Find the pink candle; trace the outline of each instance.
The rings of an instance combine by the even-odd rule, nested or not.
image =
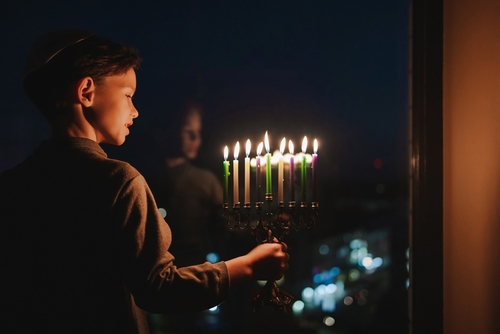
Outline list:
[[[249,203],[250,201],[250,159],[249,157],[251,144],[250,140],[247,140],[246,145],[246,153],[244,169],[244,175],[245,179],[244,186],[245,186],[244,191],[244,199],[245,203]]]
[[[317,187],[318,189],[317,182],[317,160],[318,158],[317,153],[318,147],[318,143],[316,139],[314,139],[314,148],[312,158],[312,172],[313,192],[313,201],[317,203]]]
[[[283,156],[286,143],[286,139],[284,138],[283,138],[280,145],[280,151],[281,155],[279,159],[278,166],[278,202],[283,202],[284,200],[283,192],[284,182],[284,177],[283,164],[284,164],[283,160]]]

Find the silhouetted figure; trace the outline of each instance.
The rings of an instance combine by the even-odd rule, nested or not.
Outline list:
[[[161,157],[152,170],[146,177],[160,209],[165,214],[172,231],[173,241],[169,251],[175,256],[176,262],[179,266],[186,266],[198,264],[207,261],[218,261],[220,257],[225,255],[224,249],[227,241],[225,237],[228,233],[225,228],[222,212],[222,188],[218,179],[211,171],[199,167],[194,164],[202,142],[202,126],[203,106],[194,99],[181,97],[170,103],[165,112],[154,123],[153,135],[155,143],[155,153]],[[200,312],[165,315],[150,315],[149,319],[155,333],[160,333],[165,330],[177,333],[186,333],[199,332],[207,328],[206,318],[207,314]]]
[[[193,162],[197,157],[202,141],[202,122],[203,108],[201,104],[191,99],[184,99],[173,103],[165,114],[155,124],[154,135],[156,143],[156,150],[162,158],[151,175],[145,175],[151,187],[159,208],[163,208],[166,212],[166,219],[171,227],[174,238],[170,250],[176,258],[176,264],[183,266],[197,264],[206,261],[209,253],[220,255],[224,245],[223,237],[225,230],[224,223],[221,212],[222,204],[222,188],[218,179],[211,171],[196,166]]]

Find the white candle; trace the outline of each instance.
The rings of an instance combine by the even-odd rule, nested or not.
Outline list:
[[[244,199],[245,203],[250,203],[250,160],[249,156],[251,147],[251,143],[249,139],[248,139],[246,143],[246,147],[245,168],[245,182],[244,195]]]
[[[257,149],[256,164],[256,188],[257,196],[256,200],[257,202],[261,202],[261,155],[263,147],[263,143],[262,142],[258,145]]]
[[[286,143],[286,139],[284,138],[283,138],[280,145],[280,153],[281,153],[278,164],[278,202],[282,202],[284,201],[283,190],[284,183],[283,168],[283,156]]]
[[[238,141],[235,146],[234,152],[233,169],[233,196],[234,202],[233,204],[239,203],[239,191],[238,182],[239,184],[238,175],[238,162],[239,146],[240,146]]]

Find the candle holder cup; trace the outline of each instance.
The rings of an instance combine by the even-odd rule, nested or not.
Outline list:
[[[264,202],[257,201],[254,206],[256,219],[252,219],[252,211],[250,203],[245,203],[243,209],[243,216],[240,212],[240,204],[236,202],[230,212],[228,203],[223,203],[223,209],[226,220],[226,226],[228,230],[249,230],[256,239],[257,243],[270,242],[282,242],[292,229],[296,231],[303,229],[312,229],[315,225],[319,207],[319,202],[312,202],[309,208],[306,202],[300,202],[300,209],[297,210],[295,201],[290,201],[288,205],[288,210],[285,209],[285,204],[282,200],[277,203],[277,214],[273,213],[272,209],[273,195],[267,192],[265,198],[266,208],[264,208]],[[279,288],[278,284],[274,281],[268,281],[258,294],[255,295],[252,301],[252,308],[254,312],[266,306],[270,306],[281,311],[286,312],[293,302],[294,298],[291,294]]]

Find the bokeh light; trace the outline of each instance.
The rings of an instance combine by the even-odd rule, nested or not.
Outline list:
[[[335,319],[332,317],[328,316],[323,319],[323,323],[327,326],[331,327],[332,326],[335,324]]]
[[[220,261],[220,256],[216,253],[209,253],[208,255],[207,253],[206,260],[211,263],[216,263]]]
[[[167,212],[164,208],[160,208],[158,209],[160,213],[160,215],[163,217],[161,218],[165,218],[167,214]]]

